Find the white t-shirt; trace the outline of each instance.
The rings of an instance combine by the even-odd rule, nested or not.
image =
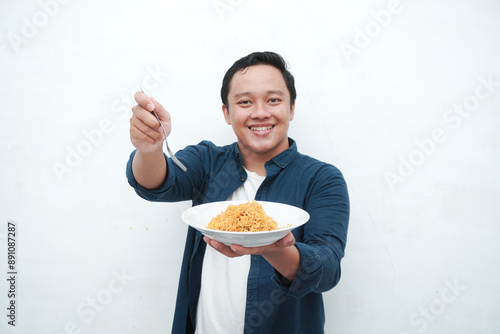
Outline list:
[[[244,325],[248,274],[250,267],[250,256],[247,255],[233,258],[226,257],[207,245],[204,257],[200,293],[197,310],[195,334],[236,334],[244,332]],[[245,169],[248,177],[244,184],[237,189],[227,200],[254,200],[257,191],[265,177]]]

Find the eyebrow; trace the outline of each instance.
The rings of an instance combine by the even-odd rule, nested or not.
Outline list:
[[[283,96],[285,95],[283,91],[279,90],[270,90],[265,92],[268,94],[277,94]],[[238,93],[232,96],[235,98],[238,98],[242,96],[248,95],[252,95],[252,92],[240,92],[242,93]]]

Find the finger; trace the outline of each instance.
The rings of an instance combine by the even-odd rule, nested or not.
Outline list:
[[[142,92],[137,92],[134,94],[134,98],[137,103],[145,109],[151,112],[152,111],[155,109],[155,106],[152,100],[149,96]]]
[[[225,245],[215,240],[204,237],[204,239],[206,243],[217,251],[224,255],[228,257],[233,257],[240,256],[240,254],[236,254],[231,248],[231,247]]]
[[[154,109],[156,112],[161,121],[164,122],[170,123],[171,121],[170,115],[166,109],[155,99],[152,97],[150,97],[154,105]]]
[[[149,113],[154,111],[158,117],[164,128],[167,136],[170,134],[171,124],[170,115],[161,104],[152,97],[147,95],[142,92],[138,92],[133,96],[139,104],[131,109],[138,114],[136,115],[142,115],[144,122],[148,124],[152,127],[155,127],[150,123],[148,123],[147,120],[152,120],[152,118],[148,116],[143,115],[140,111],[144,110]],[[156,121],[156,130],[163,133],[163,129],[157,124],[158,120],[155,115],[154,118]]]
[[[293,246],[295,243],[295,238],[293,234],[294,233],[289,232],[286,236],[279,240],[275,243],[276,245],[277,246],[281,248]]]
[[[131,120],[135,119],[138,125],[138,123],[142,123],[146,126],[152,129],[152,130],[160,133],[163,134],[162,130],[155,116],[150,112],[139,105],[137,105],[132,108],[133,114]]]
[[[259,253],[263,248],[261,247],[245,247],[240,245],[234,244],[233,243],[230,247],[233,253],[239,256],[244,255],[250,255]]]
[[[164,136],[163,133],[155,116],[154,116],[149,112],[141,107],[137,105],[137,106],[133,107],[133,114],[130,120],[131,126],[135,127],[141,132],[157,140],[162,140]]]
[[[151,144],[155,144],[158,142],[163,140],[163,135],[155,130],[148,127],[142,122],[132,123],[131,121],[130,131],[130,135],[132,142],[140,142],[142,141]]]

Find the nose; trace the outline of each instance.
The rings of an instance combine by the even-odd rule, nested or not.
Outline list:
[[[267,108],[267,105],[264,103],[256,103],[254,106],[254,107],[250,116],[251,118],[256,119],[265,119],[271,117],[271,114]]]

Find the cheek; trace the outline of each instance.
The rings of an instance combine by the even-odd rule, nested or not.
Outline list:
[[[245,118],[240,114],[230,114],[230,121],[233,126],[243,126],[245,123]]]

